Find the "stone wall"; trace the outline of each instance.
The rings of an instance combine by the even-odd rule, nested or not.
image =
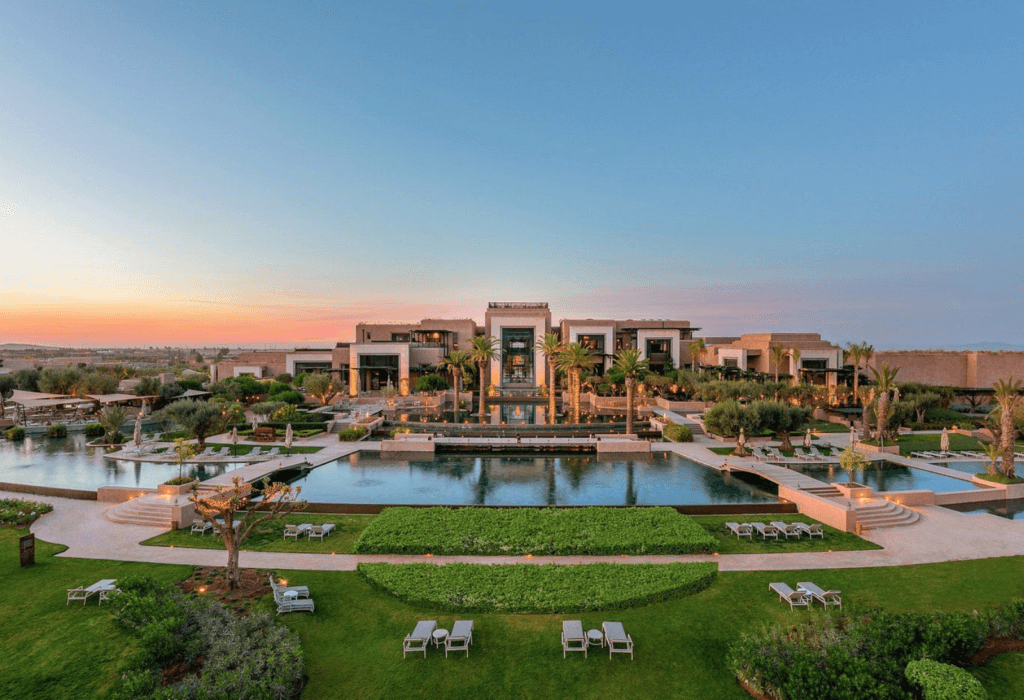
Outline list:
[[[991,388],[997,379],[1004,379],[1009,377],[1024,378],[1024,352],[998,352],[884,351],[875,353],[870,364],[877,369],[883,363],[899,368],[898,382],[916,382],[933,385],[972,388]]]

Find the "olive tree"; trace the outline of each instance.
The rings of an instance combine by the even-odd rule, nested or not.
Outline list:
[[[217,405],[205,402],[186,399],[182,399],[174,402],[160,411],[160,418],[169,418],[186,430],[191,436],[196,439],[200,450],[205,449],[205,439],[210,435],[216,434],[222,430],[225,424],[224,417],[221,410]]]

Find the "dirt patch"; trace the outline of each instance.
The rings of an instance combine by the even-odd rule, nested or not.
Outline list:
[[[984,664],[994,656],[1004,653],[1024,650],[1024,640],[1009,638],[997,638],[987,640],[984,646],[971,658],[970,663],[976,665]]]
[[[224,567],[196,567],[192,575],[188,578],[176,584],[183,592],[203,595],[221,603],[241,615],[248,614],[255,603],[261,598],[271,593],[269,582],[269,572],[257,569],[240,569],[241,587],[235,590],[229,590]]]

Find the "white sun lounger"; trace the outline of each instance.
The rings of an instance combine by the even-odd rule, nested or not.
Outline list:
[[[107,594],[116,590],[116,579],[103,579],[87,587],[81,587],[73,589],[67,589],[68,595],[66,605],[73,600],[82,600],[83,606],[92,594],[99,594],[99,605],[107,596]]]
[[[195,519],[193,522],[190,533],[193,534],[198,532],[199,534],[204,535],[206,531],[211,530],[213,526],[208,522],[204,520],[200,519]]]
[[[801,530],[801,532],[806,533],[811,538],[816,535],[822,538],[824,537],[823,527],[821,523],[813,523],[809,524],[803,523],[794,523],[795,526]]]
[[[630,635],[625,633],[623,626],[620,622],[602,622],[602,630],[604,634],[604,643],[608,646],[610,659],[614,653],[628,653],[633,660],[633,641]]]
[[[269,451],[266,456],[273,456],[278,454],[280,450],[280,448],[276,447],[272,447]]]
[[[311,539],[314,537],[318,537],[322,541],[324,536],[327,535],[336,528],[335,524],[331,523],[320,525],[312,525],[307,531],[307,539]]]
[[[437,627],[436,621],[419,621],[411,634],[407,635],[403,641],[403,659],[409,651],[422,651],[425,659],[426,658],[427,648],[432,638],[432,634]]]
[[[315,608],[314,601],[309,598],[300,598],[297,594],[293,597],[283,592],[274,591],[274,596],[277,607],[277,614],[304,611],[314,612]]]
[[[562,621],[562,627],[561,642],[563,650],[563,658],[566,658],[566,653],[572,651],[582,651],[585,657],[587,656],[588,640],[584,633],[581,621],[576,620]]]
[[[798,538],[803,534],[803,529],[798,527],[797,523],[790,523],[788,524],[781,521],[773,521],[769,524],[777,529],[777,531],[783,533],[787,538],[794,536]]]
[[[786,584],[782,582],[774,582],[769,584],[769,589],[775,592],[779,595],[780,601],[784,601],[789,603],[792,610],[796,606],[809,606],[810,598],[809,593],[797,590],[795,591]]]
[[[459,620],[454,623],[451,632],[445,639],[445,655],[447,659],[449,651],[465,651],[468,659],[469,651],[469,646],[472,642],[473,621]]]
[[[247,454],[243,456],[249,457],[259,455],[261,448],[257,446],[252,449],[248,454]]]
[[[811,582],[798,582],[798,590],[803,590],[810,594],[814,600],[819,600],[826,609],[829,605],[836,606],[841,608],[842,602],[840,595],[842,591],[836,590],[823,590],[815,584]]]
[[[745,536],[751,539],[753,531],[749,523],[726,522],[725,525],[731,533],[735,534],[737,538]]]
[[[276,596],[279,593],[283,594],[290,591],[294,591],[297,597],[304,598],[309,598],[310,593],[308,587],[304,586],[288,586],[283,583],[276,581],[272,573],[269,578],[271,586]]]
[[[770,536],[778,539],[778,531],[774,526],[765,524],[760,522],[754,522],[750,524],[760,535],[761,533],[763,540]]]
[[[292,537],[296,539],[300,535],[304,533],[312,527],[312,525],[308,523],[304,523],[299,525],[289,524],[284,524],[284,538]]]

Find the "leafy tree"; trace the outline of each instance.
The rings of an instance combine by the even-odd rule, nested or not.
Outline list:
[[[565,372],[569,382],[571,422],[577,424],[580,420],[581,380],[583,372],[589,370],[597,361],[597,357],[591,353],[589,349],[577,343],[569,343],[559,352],[557,362],[559,368]]]
[[[198,391],[202,390],[202,381],[195,379],[181,378],[176,381],[184,390],[193,390]]]
[[[223,430],[225,421],[220,409],[215,404],[187,399],[183,399],[171,403],[160,412],[161,416],[172,420],[188,432],[190,436],[196,439],[200,450],[205,449],[205,439],[209,436],[217,433]]]
[[[0,375],[0,419],[3,415],[5,410],[5,400],[9,398],[13,395],[13,391],[18,388],[16,377],[10,374]]]
[[[725,437],[737,437],[741,428],[750,436],[753,424],[751,413],[736,401],[729,400],[719,402],[705,413],[704,418],[705,425],[710,432]]]
[[[284,407],[290,405],[285,402],[277,401],[271,401],[267,402],[263,402],[252,405],[251,408],[252,412],[257,416],[262,416],[265,421],[267,419],[273,414]]]
[[[136,396],[158,396],[161,390],[161,385],[158,377],[147,377],[140,380],[135,389]]]
[[[286,392],[282,392],[274,396],[275,401],[287,403],[294,405],[301,405],[305,403],[305,398],[303,394],[297,391],[288,391]]]
[[[161,385],[159,389],[159,394],[161,401],[168,403],[176,399],[184,393],[184,388],[179,384],[172,382],[172,383]]]
[[[318,374],[311,374],[306,377],[303,382],[303,388],[306,394],[319,400],[322,405],[326,405],[339,393],[340,389],[330,374],[322,373]]]
[[[239,556],[241,546],[255,530],[258,525],[268,521],[281,519],[286,515],[306,507],[306,502],[296,500],[302,487],[291,487],[281,483],[271,483],[267,477],[263,479],[261,492],[256,491],[251,484],[245,483],[241,477],[233,477],[231,487],[223,486],[211,491],[199,492],[196,485],[190,500],[195,506],[197,514],[213,527],[225,543],[228,559],[225,573],[229,590],[235,590],[241,587]]]
[[[925,422],[926,414],[928,409],[938,407],[942,401],[941,396],[937,393],[928,392],[912,395],[906,402],[911,406],[916,418],[916,422],[921,423]]]
[[[702,338],[689,344],[689,350],[692,360],[693,370],[695,371],[702,372],[701,366],[705,357],[708,352],[704,339]]]
[[[224,419],[227,424],[231,424],[244,423],[246,419],[245,414],[245,408],[240,402],[232,402],[227,408],[223,410]]]
[[[637,380],[643,377],[644,372],[648,369],[648,360],[640,358],[640,350],[635,348],[629,348],[615,355],[613,367],[624,376],[626,391],[626,434],[633,434],[634,405]]]
[[[448,354],[439,364],[439,368],[452,374],[455,397],[454,402],[455,420],[458,421],[459,415],[459,396],[461,389],[462,378],[470,369],[472,365],[472,359],[467,351],[456,350]]]
[[[853,483],[854,475],[858,470],[863,471],[870,463],[861,452],[857,451],[852,444],[840,453],[839,458],[840,467],[846,471],[848,475],[848,481]]]
[[[994,397],[999,406],[1000,416],[1000,436],[1003,453],[1001,466],[1003,475],[1010,479],[1015,477],[1014,463],[1015,453],[1016,427],[1014,421],[1014,414],[1024,403],[1024,398],[1021,394],[1022,383],[1019,379],[1016,383],[1011,376],[1007,380],[999,379],[994,385]]]
[[[548,370],[548,424],[554,425],[556,421],[556,382],[558,354],[563,347],[557,335],[553,333],[547,333],[542,339],[538,339],[533,350],[543,353],[546,359]]]
[[[180,480],[183,475],[183,464],[188,460],[196,456],[196,449],[192,444],[188,443],[182,438],[174,439],[175,445],[173,449],[177,457],[179,468],[179,474],[178,479]]]
[[[57,368],[47,367],[42,370],[38,383],[39,391],[47,393],[66,395],[70,394],[74,385],[78,383],[81,378],[81,372],[73,368]]]
[[[440,391],[447,390],[449,386],[448,382],[442,377],[433,373],[420,376],[416,381],[414,389],[418,393],[422,393],[434,391]]]
[[[276,382],[291,385],[293,381],[292,375],[288,373],[283,373],[276,375],[275,380]]]
[[[272,422],[289,423],[299,422],[301,419],[301,415],[295,405],[285,404],[284,406],[278,409],[272,414]]]
[[[292,382],[294,386],[302,386],[305,379],[311,373],[303,372],[296,375],[295,376]]]
[[[74,385],[71,390],[76,396],[83,397],[90,395],[111,394],[115,392],[119,383],[117,377],[112,373],[98,370],[94,370],[83,373],[79,379]]]
[[[99,417],[99,424],[104,428],[105,440],[107,444],[118,444],[124,441],[120,430],[127,418],[127,410],[121,406],[112,405],[103,409]]]
[[[501,356],[496,346],[498,342],[494,337],[477,336],[471,339],[470,357],[477,366],[479,371],[479,413],[480,421],[484,423],[486,408],[485,404],[486,398],[486,370],[490,362]]]
[[[781,449],[789,450],[793,449],[790,438],[790,434],[809,421],[812,412],[807,408],[771,401],[761,401],[748,405],[748,411],[752,414],[749,422],[751,430],[758,432],[769,430],[781,440]]]
[[[982,450],[989,462],[987,472],[991,475],[996,475],[1000,472],[997,466],[1003,453],[1002,445],[998,442],[982,443]]]
[[[862,439],[867,441],[871,437],[869,416],[874,399],[874,390],[872,387],[864,386],[859,388],[858,393],[858,397],[861,401],[862,411],[861,417],[862,421]]]
[[[897,387],[895,378],[900,368],[891,368],[886,362],[878,370],[871,368],[876,384],[877,396],[875,409],[877,422],[876,437],[879,441],[883,440],[885,435],[889,413],[891,394]]]
[[[39,381],[41,377],[41,372],[37,368],[19,370],[15,375],[15,379],[17,383],[17,389],[24,391],[32,391],[36,392],[40,391],[39,386]]]

